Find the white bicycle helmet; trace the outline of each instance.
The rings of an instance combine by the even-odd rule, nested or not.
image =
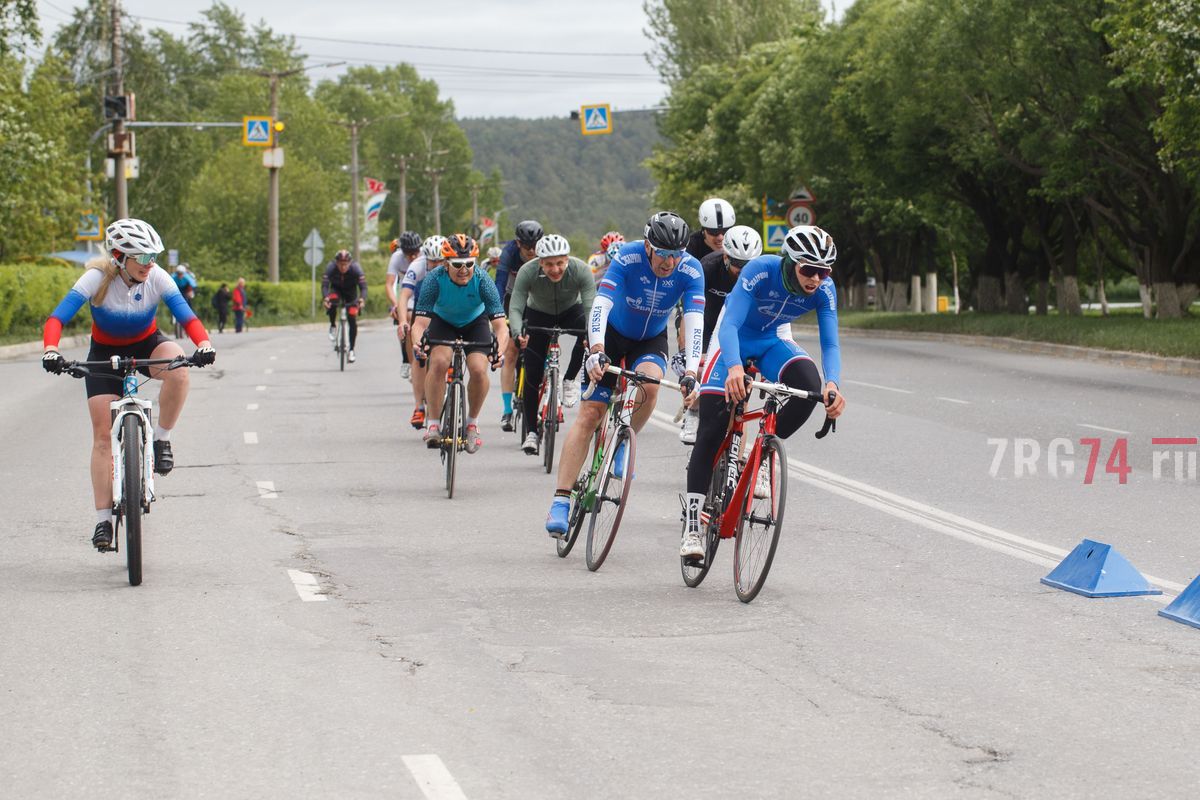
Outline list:
[[[757,257],[763,253],[763,246],[760,234],[753,228],[743,225],[733,227],[726,232],[723,245],[724,253],[730,258],[745,262]]]
[[[701,228],[725,230],[734,226],[736,220],[733,208],[727,201],[719,198],[711,198],[704,201],[699,208],[699,219]]]
[[[438,261],[443,260],[442,249],[442,245],[446,241],[445,237],[438,235],[432,235],[425,240],[421,247],[421,253],[430,261]]]
[[[498,258],[501,256],[502,252],[501,248],[494,246],[488,248],[487,253],[487,259]]]
[[[566,255],[570,255],[570,244],[565,238],[557,234],[547,234],[542,236],[537,242],[536,247],[536,255],[539,259]]]
[[[837,249],[831,236],[818,226],[801,226],[790,229],[785,236],[781,252],[795,262],[828,268],[832,268],[837,256]]]
[[[140,219],[130,218],[123,218],[115,221],[106,228],[106,245],[109,251],[115,250],[127,255],[157,254],[162,252],[165,248],[159,236],[153,227]]]

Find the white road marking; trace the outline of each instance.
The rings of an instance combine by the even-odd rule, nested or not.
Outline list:
[[[889,391],[898,393],[909,394],[914,394],[915,392],[911,390],[902,389],[864,382],[849,380],[845,380],[844,383]]]
[[[278,496],[273,481],[257,481],[256,484],[259,494],[259,499],[277,499]]]
[[[255,387],[256,391],[264,391],[268,388],[267,387],[266,385],[258,385]]]
[[[310,602],[327,601],[327,596],[320,591],[320,586],[316,576],[310,573],[289,569],[288,573],[298,594],[303,601]]]
[[[259,404],[255,403],[251,403],[247,405],[247,411],[257,411],[259,408]]]
[[[271,361],[273,361],[277,360],[277,356],[273,355],[269,357],[270,362]]]
[[[466,796],[438,756],[434,754],[428,755],[403,755],[402,759],[412,774],[423,794],[427,800],[466,800]]]
[[[1046,567],[1055,567],[1069,551],[974,521],[802,462],[790,460],[788,465],[790,476],[809,485],[960,540]],[[1183,584],[1144,574],[1147,581],[1159,588],[1178,593],[1185,588]],[[671,423],[668,415],[656,410],[649,421],[666,430],[678,432],[678,425]],[[1152,600],[1165,604],[1175,599],[1171,594],[1148,596]]]
[[[1127,431],[1082,423],[1078,423],[1077,426],[1101,431],[1124,435],[1131,435],[1131,432]]]
[[[968,405],[971,403],[968,401],[947,397],[942,397],[940,396],[935,398],[938,400],[959,404]]]
[[[256,432],[248,431],[243,434],[245,444],[258,444],[258,437]]]
[[[267,368],[264,370],[264,374],[273,374],[274,371],[273,368]]]

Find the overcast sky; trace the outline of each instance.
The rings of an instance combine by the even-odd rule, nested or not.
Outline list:
[[[502,116],[540,117],[563,116],[583,104],[608,102],[617,110],[659,106],[667,91],[643,55],[650,47],[641,0],[390,0],[226,0],[252,23],[262,20],[276,32],[294,35],[301,50],[312,57],[311,64],[335,61],[383,66],[405,61],[439,84],[442,96],[452,99],[459,117]],[[178,35],[210,5],[212,0],[122,0],[125,10],[147,28],[159,26]],[[43,28],[48,33],[70,18],[68,12],[78,4],[72,0],[37,0]],[[314,80],[335,75],[346,67],[313,69]]]

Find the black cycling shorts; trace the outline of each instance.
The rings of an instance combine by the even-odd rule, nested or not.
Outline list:
[[[469,344],[464,347],[465,352],[470,353],[477,352],[487,354],[491,353],[493,334],[489,317],[486,312],[462,327],[455,327],[435,314],[429,316],[430,321],[427,331],[427,335],[430,340],[452,340],[460,337],[467,342],[481,342],[485,344]]]
[[[126,345],[108,345],[97,343],[93,340],[86,359],[92,361],[107,360],[114,356],[131,357],[138,359],[150,359],[154,350],[162,343],[172,341],[156,330],[142,340]],[[121,395],[123,391],[121,374],[109,366],[90,368],[90,374],[84,378],[87,398],[103,395]],[[150,377],[150,370],[146,367],[139,367],[138,371],[145,376]]]
[[[649,362],[657,364],[665,373],[667,360],[668,340],[665,329],[657,335],[645,340],[636,340],[623,336],[609,324],[605,333],[605,353],[614,365],[619,365],[624,358],[626,370],[635,371],[640,364]],[[606,374],[587,399],[607,403],[617,383],[618,375]]]

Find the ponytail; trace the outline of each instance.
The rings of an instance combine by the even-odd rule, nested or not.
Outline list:
[[[90,301],[92,305],[99,305],[103,303],[110,285],[117,276],[119,267],[116,261],[109,255],[102,255],[89,261],[85,264],[86,269],[94,269],[102,272],[103,278],[99,287],[92,296]]]

